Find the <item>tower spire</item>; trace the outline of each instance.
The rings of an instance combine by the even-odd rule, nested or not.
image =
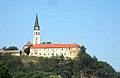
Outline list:
[[[38,17],[36,13],[35,25],[34,23],[34,30],[37,30],[35,29],[37,26],[39,31],[40,28],[38,20]]]

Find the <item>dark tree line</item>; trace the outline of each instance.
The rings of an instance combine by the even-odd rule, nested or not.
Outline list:
[[[8,47],[4,47],[1,49],[6,50],[17,50],[19,49],[15,46],[9,46],[11,47],[6,48]]]

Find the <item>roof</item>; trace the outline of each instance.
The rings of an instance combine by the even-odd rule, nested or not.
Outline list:
[[[28,41],[25,46],[32,46],[33,44],[32,43]]]
[[[80,48],[80,46],[76,44],[36,44],[31,47],[33,48]]]
[[[39,22],[38,21],[38,17],[36,13],[36,17],[34,26],[34,30],[40,30]],[[38,29],[35,28],[38,27]]]

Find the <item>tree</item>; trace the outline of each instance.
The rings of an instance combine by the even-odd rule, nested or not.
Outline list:
[[[51,44],[51,42],[47,42],[47,44]]]
[[[42,44],[46,44],[46,42],[42,42]]]
[[[22,52],[20,49],[20,57],[22,53]]]
[[[81,47],[81,52],[85,53],[87,48],[86,49],[84,45],[82,46]]]
[[[93,59],[97,61],[98,60],[96,56],[93,56]]]
[[[12,78],[11,74],[9,73],[9,69],[7,68],[3,62],[0,62],[0,78]]]
[[[61,55],[60,57],[59,55],[60,61],[64,61],[65,59],[63,55]]]
[[[19,49],[15,46],[11,46],[6,49],[7,50],[17,50]]]
[[[25,51],[25,52],[28,56],[30,52],[30,46],[26,48]]]
[[[4,47],[1,49],[5,50],[8,48]]]

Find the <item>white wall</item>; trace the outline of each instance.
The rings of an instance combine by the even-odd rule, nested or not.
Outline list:
[[[31,48],[30,50],[30,54],[28,55],[32,56],[45,57],[59,56],[63,55],[65,58],[67,58],[65,57],[74,58],[78,56],[76,55],[80,52],[80,48]]]

